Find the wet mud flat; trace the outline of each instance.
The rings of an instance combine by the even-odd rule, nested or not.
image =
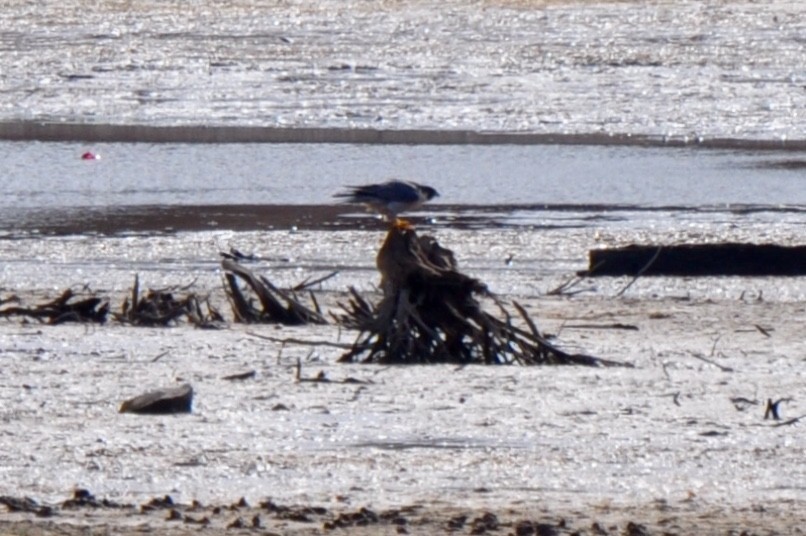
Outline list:
[[[417,221],[455,251],[462,270],[483,279],[503,300],[516,299],[562,347],[635,364],[635,368],[430,366],[405,368],[337,364],[343,349],[319,343],[350,343],[354,335],[334,325],[299,328],[229,323],[220,330],[200,330],[184,324],[169,328],[135,328],[118,324],[52,326],[6,319],[0,322],[1,455],[4,504],[27,504],[31,509],[0,514],[3,530],[12,534],[153,533],[237,533],[322,534],[344,529],[353,534],[435,534],[668,534],[721,533],[795,534],[804,523],[802,415],[806,415],[802,400],[806,284],[802,278],[641,278],[621,295],[630,278],[583,279],[572,293],[550,293],[583,266],[592,243],[626,244],[656,233],[656,220],[598,219],[584,226],[577,217],[569,226],[458,228]],[[68,286],[88,285],[111,296],[112,308],[119,307],[138,273],[144,288],[192,284],[195,290],[207,292],[226,314],[218,253],[232,246],[262,258],[250,267],[284,286],[337,268],[340,274],[315,289],[326,309],[335,310],[350,284],[370,293],[378,280],[373,261],[383,230],[358,226],[339,230],[282,229],[28,235],[0,241],[3,297],[13,292],[26,301],[52,296]],[[192,414],[181,416],[120,415],[120,403],[146,389],[188,382],[196,389]],[[754,240],[771,231],[764,219],[731,226],[699,214],[711,223],[680,220],[664,229],[678,238]],[[797,243],[800,226],[796,221],[775,228],[777,242]],[[298,382],[295,377],[298,360],[306,378],[323,373],[331,383]],[[779,401],[780,419],[764,418],[767,400]]]
[[[382,231],[385,225],[378,215],[355,205],[338,204],[231,204],[215,205],[194,204],[89,206],[24,208],[6,207],[0,214],[0,237],[89,235],[111,236],[120,235],[149,235],[218,230],[237,232],[268,231]],[[546,230],[633,227],[637,229],[660,224],[692,227],[701,223],[720,228],[713,233],[701,233],[701,240],[715,241],[732,237],[750,241],[763,225],[775,223],[780,232],[769,237],[786,245],[799,244],[797,226],[806,213],[806,207],[798,204],[780,206],[741,204],[714,206],[607,204],[555,203],[517,204],[457,204],[431,203],[427,210],[409,214],[406,218],[416,225],[430,225],[440,229],[479,230],[504,229]],[[668,233],[657,234],[658,242],[667,236],[675,237],[675,229],[670,228]],[[749,232],[741,235],[739,226],[748,228]]]

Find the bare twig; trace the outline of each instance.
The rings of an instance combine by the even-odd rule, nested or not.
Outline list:
[[[797,417],[784,421],[773,424],[774,427],[777,427],[791,425],[796,423],[805,418],[806,418],[806,414],[801,416]]]
[[[734,368],[727,367],[719,364],[710,359],[698,354],[692,354],[692,356],[718,368],[724,372],[734,372]]]
[[[311,340],[295,338],[290,337],[286,338],[275,337],[264,335],[249,331],[245,334],[258,338],[284,344],[295,344],[305,346],[319,346],[332,347],[342,349],[347,349],[352,347],[352,344],[342,343],[338,343],[321,340]]]
[[[551,296],[558,295],[567,295],[569,296],[588,291],[594,291],[596,287],[589,287],[571,292],[571,289],[584,281],[585,277],[578,274],[575,274],[556,287],[548,291],[546,294]],[[595,272],[605,261],[600,261],[593,266],[589,271],[589,273]]]
[[[630,324],[616,323],[612,323],[610,324],[566,324],[564,327],[568,329],[605,329],[624,330],[637,331],[639,330],[638,326]]]
[[[754,324],[754,327],[761,333],[765,336],[769,338],[772,336],[770,332],[769,331],[758,324]]]
[[[334,271],[329,274],[310,281],[307,279],[293,287],[292,290],[297,292],[306,289],[323,282],[338,275],[339,273],[338,271]]]
[[[659,256],[663,248],[662,246],[658,246],[657,250],[651,259],[640,269],[629,283],[618,292],[616,296],[619,297],[623,295],[638,279],[644,273],[652,266]]]
[[[717,344],[721,338],[721,333],[719,336],[718,334],[714,341],[712,347],[710,354],[711,358],[712,357],[715,355],[715,351]]]

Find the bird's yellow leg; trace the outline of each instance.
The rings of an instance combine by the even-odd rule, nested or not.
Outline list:
[[[391,225],[398,230],[409,230],[413,229],[413,225],[405,219],[399,218],[396,217]]]

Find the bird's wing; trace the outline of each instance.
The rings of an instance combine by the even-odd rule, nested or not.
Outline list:
[[[351,191],[347,193],[337,194],[336,197],[347,197],[356,202],[378,201],[387,203],[391,202],[406,203],[411,203],[419,201],[419,195],[416,186],[406,182],[400,181],[390,181],[385,183],[351,187]]]
[[[419,197],[417,188],[410,184],[402,181],[391,181],[383,184],[370,185],[357,191],[358,194],[363,195],[388,202],[398,202],[405,203],[418,201]]]

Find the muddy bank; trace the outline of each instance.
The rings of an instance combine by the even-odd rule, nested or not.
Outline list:
[[[171,143],[326,143],[409,145],[584,145],[659,147],[697,147],[711,149],[725,149],[799,151],[806,149],[806,139],[752,139],[721,137],[666,136],[610,133],[585,133],[579,134],[516,132],[499,132],[453,129],[440,130],[412,129],[389,130],[365,128],[285,128],[265,126],[219,126],[203,125],[159,126],[140,124],[54,123],[25,121],[0,122],[0,140],[15,141],[76,141],[98,143],[120,142]]]
[[[37,236],[150,234],[168,234],[211,230],[236,232],[281,230],[296,231],[342,231],[365,230],[382,232],[385,226],[378,216],[355,205],[341,204],[326,205],[304,204],[234,204],[230,205],[160,205],[26,209],[7,208],[0,216],[0,233],[6,238]],[[805,207],[739,206],[725,208],[668,206],[646,207],[627,205],[570,204],[474,205],[433,204],[425,211],[409,215],[406,219],[418,225],[434,225],[442,229],[494,229],[523,228],[533,231],[607,226],[629,221],[657,220],[665,222],[665,218],[699,220],[704,218],[736,220],[746,227],[755,219],[777,222],[779,229],[786,230],[796,224],[806,211]],[[789,234],[781,243],[793,243]],[[794,244],[801,244],[801,240],[795,238]]]

